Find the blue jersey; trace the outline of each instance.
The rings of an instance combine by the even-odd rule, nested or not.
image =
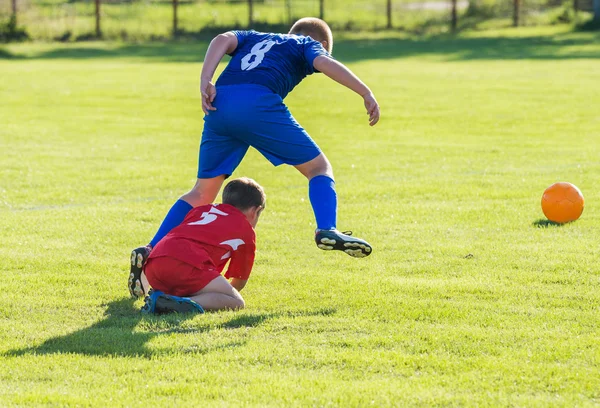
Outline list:
[[[299,83],[308,75],[317,72],[313,66],[314,59],[319,55],[330,56],[320,43],[309,37],[296,35],[284,34],[262,33],[252,31],[233,31],[238,41],[237,47],[231,55],[232,59],[217,81],[216,86],[247,84],[253,84],[265,86],[283,98]]]

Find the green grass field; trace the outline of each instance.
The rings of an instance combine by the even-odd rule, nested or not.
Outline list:
[[[269,202],[256,231],[259,250],[252,278],[244,292],[246,310],[193,316],[142,317],[126,289],[129,251],[150,239],[171,204],[194,183],[202,118],[197,87],[206,42],[127,45],[111,43],[9,45],[0,49],[0,294],[0,405],[5,406],[338,406],[597,406],[600,402],[600,274],[598,253],[600,221],[600,109],[600,35],[545,28],[466,35],[452,39],[424,40],[400,36],[356,35],[339,40],[333,53],[367,81],[381,101],[382,121],[369,129],[360,98],[322,76],[309,77],[287,100],[290,109],[326,152],[335,169],[340,202],[339,226],[369,240],[376,249],[371,257],[360,260],[316,249],[312,240],[314,224],[304,179],[292,168],[275,168],[252,150],[234,176],[252,176],[265,187]],[[545,223],[539,204],[543,189],[560,179],[578,185],[587,199],[581,220],[561,226]]]

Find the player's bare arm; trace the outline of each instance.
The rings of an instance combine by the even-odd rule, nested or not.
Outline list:
[[[365,107],[369,116],[369,122],[372,127],[379,121],[380,112],[379,106],[373,94],[366,84],[365,84],[349,69],[341,63],[326,56],[319,56],[314,59],[313,64],[314,68],[341,84],[352,90],[363,97]]]
[[[211,42],[206,53],[201,73],[200,89],[202,97],[202,110],[206,114],[217,109],[212,104],[216,96],[216,89],[212,81],[216,69],[224,55],[232,53],[237,47],[238,43],[237,38],[233,32],[226,32],[215,37]]]
[[[241,291],[245,286],[248,281],[247,278],[245,281],[244,279],[232,278],[230,282],[230,283],[236,290]]]

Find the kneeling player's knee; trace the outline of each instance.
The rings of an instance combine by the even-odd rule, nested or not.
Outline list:
[[[240,297],[235,296],[237,297],[229,297],[227,300],[225,308],[227,309],[236,310],[243,309],[245,306],[245,301]]]
[[[236,304],[235,309],[241,309],[245,308],[245,301],[241,298],[240,297],[237,301],[237,306]]]
[[[236,306],[234,307],[237,309],[243,309],[245,306],[245,302],[243,298],[239,292],[237,290],[234,297],[235,301],[234,302]]]

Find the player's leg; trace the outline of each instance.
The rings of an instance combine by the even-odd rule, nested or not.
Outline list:
[[[187,193],[180,197],[178,201],[173,205],[167,214],[154,237],[150,243],[150,247],[154,247],[165,235],[182,222],[191,209],[199,206],[213,203],[216,198],[227,175],[223,174],[218,176],[210,178],[198,178],[193,188]]]
[[[372,248],[366,241],[350,236],[352,232],[342,233],[336,229],[337,207],[337,198],[332,166],[315,142],[293,117],[277,95],[265,95],[265,99],[272,98],[272,103],[262,103],[269,106],[268,114],[257,113],[247,133],[240,132],[248,143],[261,152],[272,164],[277,165],[285,163],[295,167],[309,180],[309,196],[317,223],[317,228],[315,238],[318,247],[325,250],[340,250],[354,257],[364,257],[370,255]]]
[[[293,166],[297,169],[309,180],[309,197],[315,216],[317,225],[317,229],[326,230],[335,229],[337,221],[337,197],[332,167],[325,155],[321,152],[317,157],[307,162]]]
[[[163,314],[176,312],[181,313],[190,313],[188,312],[202,313],[206,310],[237,310],[245,307],[245,303],[240,294],[222,275],[216,277],[201,290],[189,296],[183,297],[168,294],[164,292],[152,289],[150,291],[141,310],[143,313],[156,314]]]
[[[190,299],[201,305],[203,309],[207,310],[240,309],[245,307],[245,301],[237,290],[221,275],[219,275],[198,292],[190,296]]]
[[[142,311],[146,313],[155,313],[184,312],[206,310],[239,309],[245,306],[244,301],[239,293],[214,267],[207,265],[201,269],[170,257],[150,258],[145,269],[149,283],[153,288],[146,298]]]
[[[150,288],[151,287],[145,273],[143,272],[142,271],[140,278],[141,283],[142,287],[146,289],[146,290]]]
[[[196,207],[214,202],[225,179],[232,173],[242,160],[249,146],[245,143],[215,131],[215,127],[222,131],[219,124],[224,120],[212,118],[210,122],[211,126],[205,126],[203,132],[199,155],[198,178],[192,190],[182,196],[170,209],[150,243],[146,246],[137,248],[132,251],[128,288],[132,297],[143,297],[146,292],[140,279],[144,264],[152,248],[169,232],[181,223],[190,210]]]
[[[181,296],[195,291],[204,286],[218,274],[215,270],[208,270],[208,276],[203,276],[203,272],[193,266],[167,256],[167,257],[150,258],[145,267],[145,273],[149,283],[152,287],[145,298],[145,303],[141,311],[148,314],[185,313],[191,312],[198,313],[204,313],[204,309],[199,305],[188,297]]]
[[[351,232],[341,232],[336,229],[337,217],[337,197],[332,167],[323,152],[319,156],[305,163],[295,166],[309,181],[309,197],[315,216],[317,224],[317,228],[315,232],[315,242],[320,249],[327,250],[340,250],[354,257],[364,257],[370,255],[372,251],[372,246],[362,239],[351,236]]]

